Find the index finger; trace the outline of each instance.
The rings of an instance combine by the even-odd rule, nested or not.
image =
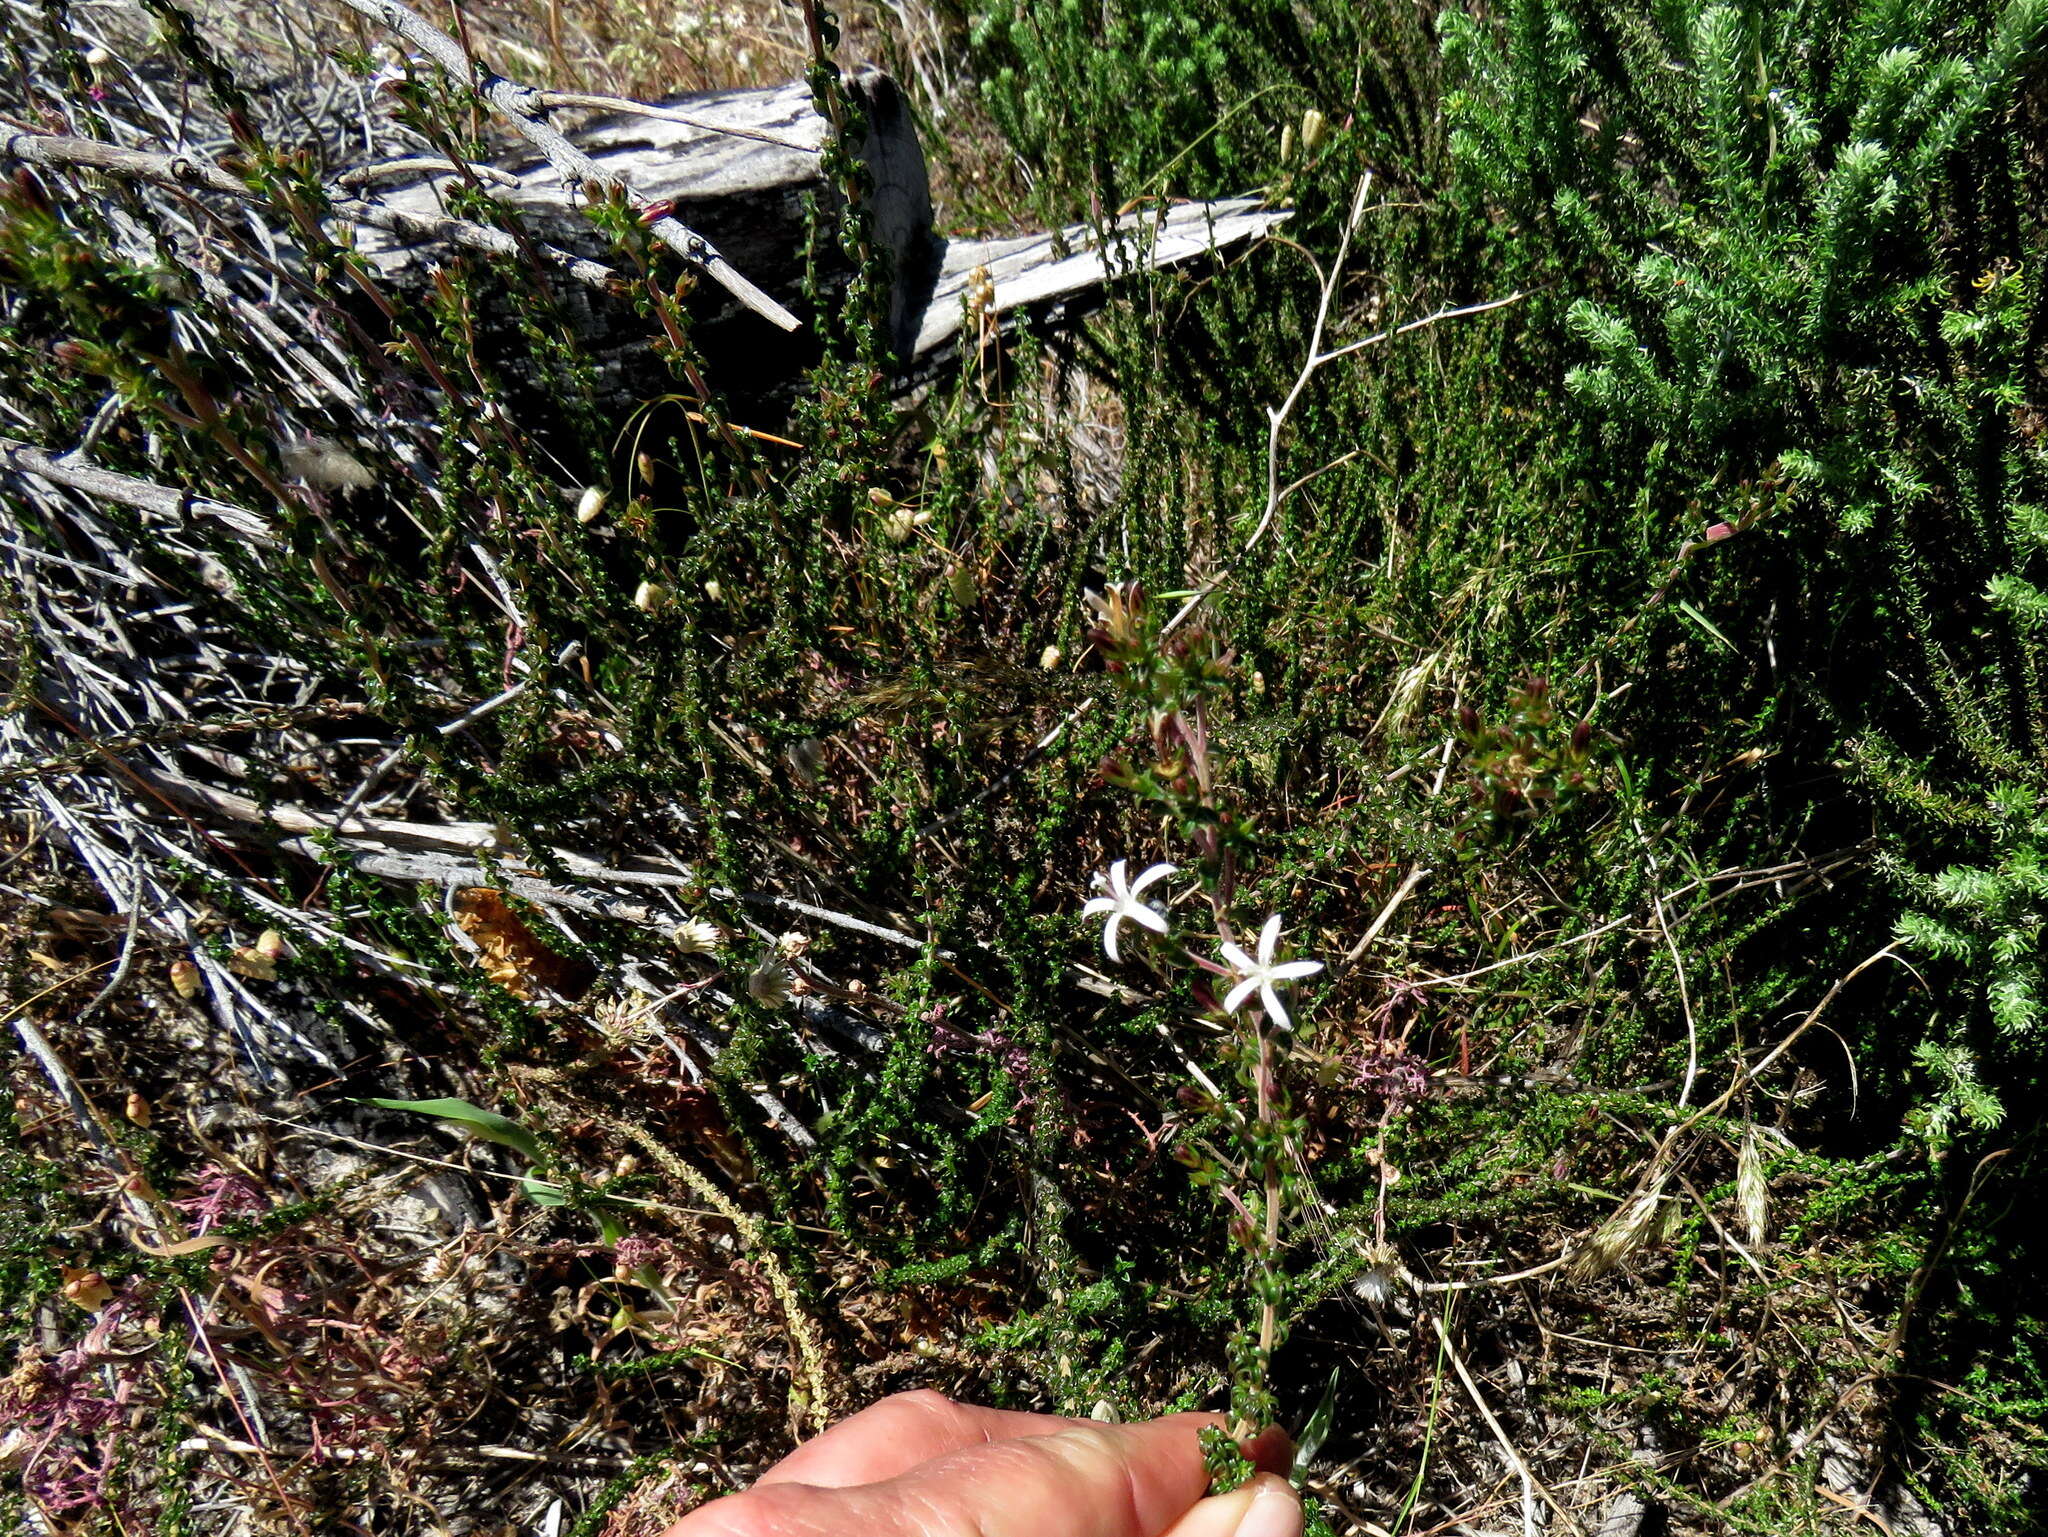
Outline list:
[[[928,1388],[894,1395],[871,1405],[800,1446],[758,1479],[756,1484],[795,1483],[836,1488],[891,1479],[933,1458],[999,1441],[1050,1434],[1093,1422],[1052,1415],[994,1409],[956,1402]]]

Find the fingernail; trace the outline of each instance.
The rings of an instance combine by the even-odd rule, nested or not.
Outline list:
[[[1233,1537],[1303,1537],[1303,1515],[1298,1498],[1288,1482],[1266,1473],[1254,1481],[1255,1497],[1236,1528]]]

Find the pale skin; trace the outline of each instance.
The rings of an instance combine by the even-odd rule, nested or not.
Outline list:
[[[1198,1431],[1223,1421],[1214,1415],[1182,1414],[1136,1424],[1116,1425],[960,1404],[932,1391],[918,1391],[884,1399],[799,1447],[743,1492],[708,1503],[667,1530],[662,1537],[1301,1537],[1299,1500],[1281,1476],[1292,1453],[1284,1434],[1272,1429],[1241,1445],[1263,1473],[1230,1495],[1209,1496]]]

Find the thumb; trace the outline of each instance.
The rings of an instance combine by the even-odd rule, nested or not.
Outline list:
[[[935,1458],[893,1478],[854,1487],[828,1488],[792,1483],[765,1484],[713,1504],[684,1521],[671,1537],[844,1537],[848,1534],[916,1534],[920,1537],[1240,1537],[1299,1537],[1299,1513],[1291,1493],[1267,1477],[1218,1500],[1202,1500],[1208,1482],[1197,1433],[1216,1416],[1187,1414],[1130,1426],[1082,1424],[1051,1434],[990,1443]]]
[[[1294,1489],[1284,1480],[1269,1473],[1261,1474],[1230,1493],[1203,1499],[1162,1537],[1303,1537],[1303,1511]]]

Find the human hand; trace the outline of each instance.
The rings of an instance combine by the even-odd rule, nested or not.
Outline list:
[[[714,1501],[670,1527],[663,1537],[1302,1537],[1299,1499],[1279,1472],[1292,1452],[1283,1433],[1268,1429],[1242,1449],[1264,1472],[1233,1493],[1203,1498],[1208,1482],[1197,1432],[1222,1421],[1217,1415],[1181,1414],[1127,1426],[958,1404],[933,1391],[918,1391],[885,1398],[801,1446],[746,1491]]]

